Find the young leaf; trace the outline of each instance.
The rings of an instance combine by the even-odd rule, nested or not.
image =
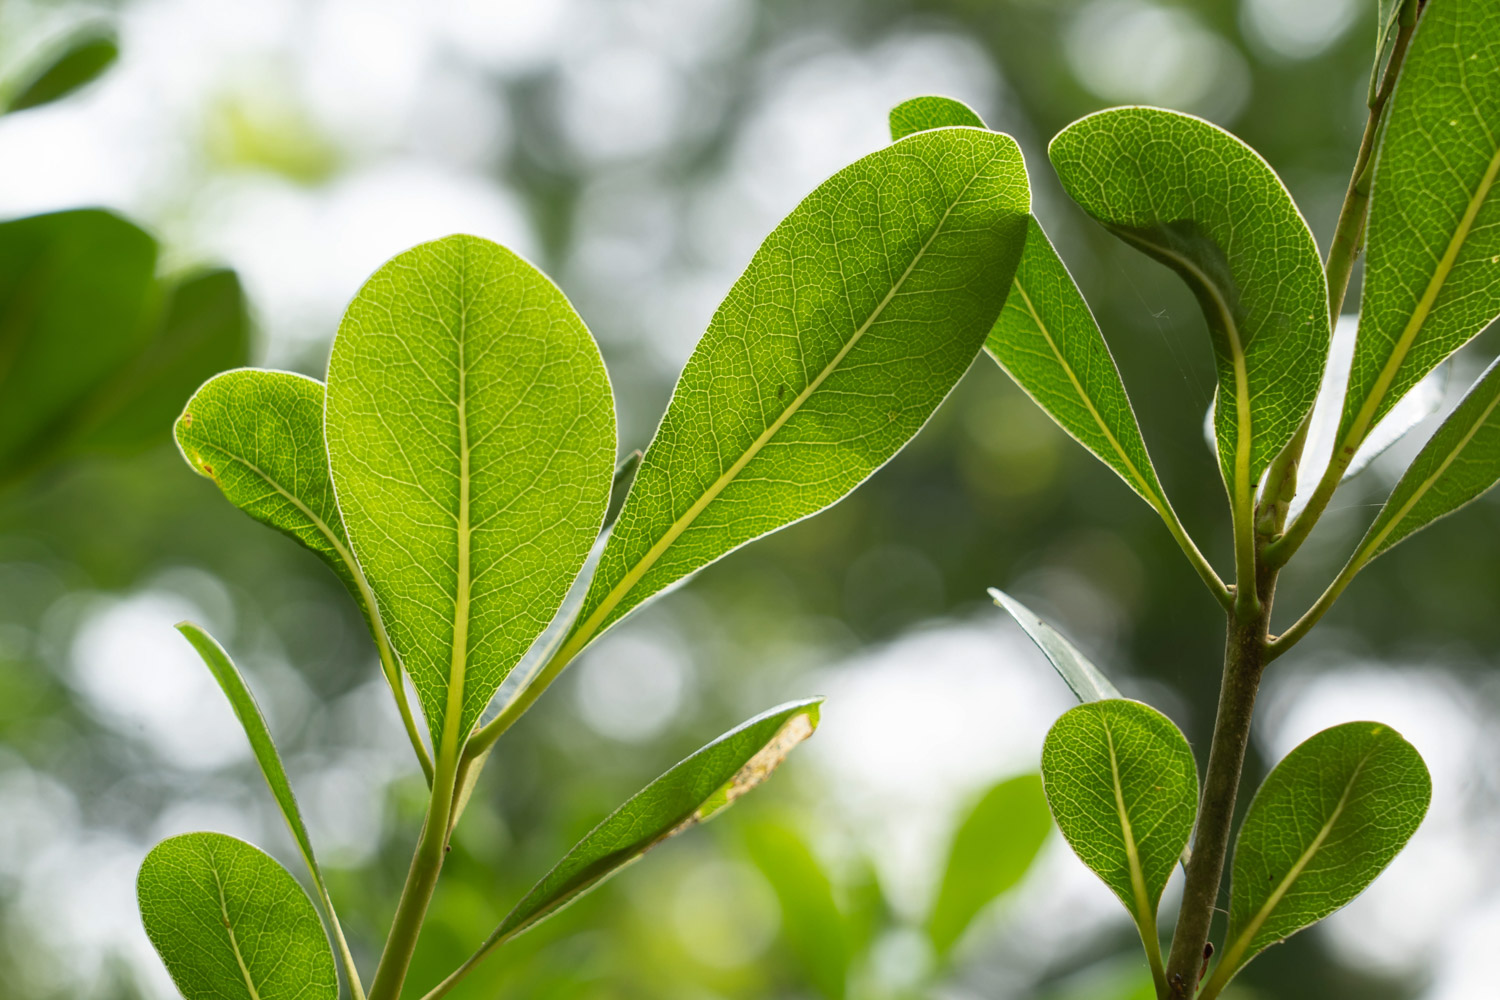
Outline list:
[[[1495,185],[1500,164],[1500,23],[1491,0],[1431,0],[1423,11],[1391,103],[1373,179],[1359,332],[1339,434],[1339,446],[1347,458],[1381,417],[1431,369],[1484,329],[1500,311],[1500,202]]]
[[[1052,826],[1039,775],[1023,775],[1000,782],[988,790],[961,821],[954,837],[938,894],[927,922],[927,933],[936,953],[941,957],[951,952],[975,918],[988,904],[1014,887],[1030,869]]]
[[[777,898],[781,914],[781,937],[815,993],[830,1000],[843,1000],[848,991],[848,974],[853,955],[847,921],[835,897],[832,883],[814,852],[794,827],[784,822],[764,820],[751,823],[745,833],[746,849],[752,861],[769,882]]]
[[[220,374],[202,385],[187,403],[174,428],[178,448],[191,468],[214,482],[229,501],[255,519],[295,540],[325,561],[357,601],[375,641],[383,669],[416,752],[430,778],[431,765],[408,706],[403,680],[375,606],[374,597],[352,554],[331,481],[323,433],[325,396],[323,384],[295,373],[242,368]]]
[[[318,917],[302,888],[282,866],[257,848],[235,838],[215,833],[190,833],[163,840],[147,856],[138,874],[137,895],[146,932],[185,1000],[338,1000],[338,986],[331,952]]]
[[[779,706],[749,720],[693,753],[633,796],[575,845],[553,869],[537,883],[469,960],[427,996],[440,996],[494,949],[590,891],[661,842],[719,813],[765,780],[783,759],[817,727],[820,699],[808,699]]]
[[[593,338],[561,292],[540,272],[505,247],[475,237],[458,235],[418,246],[382,265],[357,294],[340,325],[329,366],[326,431],[333,481],[354,551],[374,593],[388,634],[417,690],[439,759],[455,755],[494,692],[556,612],[599,531],[608,504],[615,454],[614,409],[607,375]]]
[[[138,354],[151,330],[146,320],[153,299],[156,244],[144,231],[114,215],[100,210],[79,210],[43,215],[0,223],[0,359],[0,482],[17,477],[42,463],[66,437],[65,430],[94,393]]]
[[[297,845],[319,896],[352,993],[357,1000],[364,996],[360,980],[320,868],[316,860],[308,832],[282,762],[259,706],[227,653],[206,631],[191,622],[181,622],[177,627],[203,659],[227,697],[245,732],[265,780]]]
[[[1324,730],[1298,746],[1271,772],[1255,796],[1238,833],[1234,857],[1229,926],[1223,956],[1203,990],[1202,1000],[1211,1000],[1248,961],[1265,948],[1328,916],[1357,897],[1402,849],[1425,815],[1431,796],[1431,778],[1418,752],[1390,727],[1370,722],[1352,722]]]
[[[612,533],[574,635],[559,655],[570,655],[648,598],[743,544],[834,504],[889,459],[914,435],[968,367],[999,310],[1023,242],[1029,193],[1019,150],[1009,137],[975,129],[943,129],[920,133],[861,159],[820,186],[769,235],[719,309],[686,367]]]
[[[1053,139],[1048,152],[1065,189],[1086,211],[1124,241],[1179,272],[1199,300],[1211,334],[1218,373],[1216,425],[1220,466],[1238,518],[1249,517],[1256,483],[1271,460],[1293,436],[1315,401],[1329,344],[1326,286],[1318,251],[1308,227],[1278,177],[1259,155],[1233,135],[1203,120],[1162,109],[1131,107],[1101,112],[1076,121]]]
[[[1397,484],[1358,549],[1356,559],[1364,564],[1430,523],[1453,512],[1480,496],[1500,480],[1500,371],[1500,361],[1496,361],[1487,370],[1430,439]]]
[[[1155,916],[1163,889],[1191,834],[1198,801],[1198,778],[1192,751],[1182,733],[1164,715],[1138,701],[1108,700],[1085,703],[1062,715],[1046,736],[1042,753],[1042,777],[1049,806],[1061,832],[1080,859],[1099,876],[1122,901],[1136,923],[1156,977],[1162,980],[1162,963]]]
[[[983,128],[987,127],[981,117],[964,103],[958,100],[942,96],[927,95],[910,99],[892,108],[889,114],[889,126],[892,140],[896,141],[918,132],[937,128],[954,126]]]
[[[990,588],[988,592],[997,605],[1009,613],[1043,653],[1058,673],[1081,702],[1122,699],[1120,693],[1102,672],[1085,657],[1059,632],[1016,599],[996,588]]]
[[[55,101],[79,89],[99,77],[118,57],[118,44],[113,32],[94,27],[72,37],[26,82],[19,87],[3,112],[16,112]]]

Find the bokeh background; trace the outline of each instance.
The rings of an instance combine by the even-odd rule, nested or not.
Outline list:
[[[820,179],[885,142],[888,106],[921,92],[957,95],[1023,144],[1039,212],[1102,322],[1167,487],[1190,529],[1221,567],[1229,560],[1222,488],[1201,430],[1213,386],[1203,320],[1175,277],[1104,235],[1061,195],[1045,160],[1045,141],[1073,118],[1115,103],[1153,103],[1201,114],[1246,138],[1278,169],[1325,247],[1359,137],[1374,32],[1375,0],[536,0],[403,3],[396,0],[135,0],[108,6],[0,0],[0,69],[18,66],[85,21],[116,25],[122,58],[99,82],[67,101],[0,119],[0,219],[92,204],[120,211],[159,237],[164,273],[209,264],[235,268],[253,307],[255,363],[321,374],[342,307],[370,271],[409,244],[461,230],[510,244],[556,277],[600,340],[617,392],[622,448],[645,446],[682,362],[757,243]],[[576,836],[677,758],[747,715],[795,695],[827,694],[823,728],[766,788],[714,824],[680,838],[497,958],[454,996],[512,998],[1129,997],[1140,983],[1133,932],[1114,900],[1052,837],[1024,883],[983,915],[948,968],[937,970],[918,930],[960,812],[995,781],[1034,769],[1043,733],[1071,696],[983,591],[1001,585],[1059,624],[1131,693],[1163,708],[1204,748],[1218,681],[1222,618],[1154,515],[982,358],[914,443],[842,505],[727,558],[600,641],[502,742],[460,830],[413,975],[423,987],[459,961]],[[172,623],[200,620],[237,656],[270,714],[356,951],[369,966],[379,945],[419,826],[423,791],[355,608],[320,562],[232,509],[172,451],[165,428],[144,455],[59,463],[0,493],[0,993],[13,1000],[174,996],[139,927],[132,891],[138,861],[157,838],[200,827],[238,834],[296,861],[229,708]],[[1393,724],[1418,746],[1435,775],[1434,808],[1406,853],[1348,910],[1259,959],[1243,977],[1239,997],[1471,999],[1493,989],[1492,946],[1500,930],[1500,504],[1487,498],[1375,563],[1314,635],[1266,677],[1249,780],[1320,727],[1365,716]],[[1286,581],[1279,602],[1288,616],[1317,595],[1432,422],[1350,484]],[[1497,348],[1486,336],[1452,363],[1450,400]]]

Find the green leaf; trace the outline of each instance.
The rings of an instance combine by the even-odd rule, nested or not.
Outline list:
[[[719,309],[686,367],[612,533],[574,635],[558,656],[570,655],[646,599],[757,537],[817,512],[842,498],[890,458],[916,433],[970,364],[998,312],[1022,245],[1029,194],[1020,152],[1011,138],[977,129],[941,129],[920,133],[863,158],[822,184],[766,239]]]
[[[315,910],[301,887],[281,865],[257,848],[235,838],[215,833],[190,833],[163,840],[146,857],[137,879],[137,895],[146,932],[185,1000],[338,1000],[338,986],[331,951]]]
[[[354,996],[363,997],[362,986],[324,879],[313,850],[312,843],[281,759],[260,709],[238,670],[224,649],[202,628],[190,622],[181,622],[176,627],[193,646],[208,667],[228,699],[246,734],[257,762],[297,846],[315,886]]]
[[[157,244],[141,229],[106,211],[80,209],[0,223],[0,482],[17,479],[53,459],[67,440],[72,422],[98,391],[139,354],[150,340]]]
[[[749,720],[693,753],[633,796],[574,846],[527,894],[472,957],[433,993],[442,993],[502,943],[535,925],[602,883],[661,842],[721,812],[768,777],[781,761],[816,729],[821,699],[809,699],[781,705]]]
[[[326,434],[333,479],[354,552],[372,588],[390,639],[417,690],[439,759],[454,756],[498,686],[556,613],[603,523],[614,469],[615,427],[609,381],[593,338],[560,291],[540,272],[506,248],[472,236],[451,236],[402,253],[377,270],[353,300],[340,326],[329,366]]]
[[[980,912],[995,899],[1012,889],[1031,867],[1052,826],[1041,781],[1038,775],[1022,775],[996,784],[978,800],[959,825],[949,853],[940,888],[927,923],[927,933],[938,956],[948,955]]]
[[[889,124],[892,140],[899,140],[917,132],[950,126],[987,128],[981,117],[962,101],[942,96],[928,95],[910,99],[892,108],[889,114]]]
[[[52,102],[68,95],[99,77],[118,57],[118,44],[113,32],[94,27],[75,35],[66,41],[28,81],[20,85],[4,111],[15,112]]]
[[[1482,495],[1500,481],[1500,369],[1499,361],[1492,363],[1452,413],[1436,431],[1401,478],[1360,545],[1355,558],[1361,563],[1368,562],[1430,523],[1453,512]]]
[[[779,903],[781,918],[780,936],[805,978],[816,993],[831,1000],[843,1000],[848,991],[848,974],[852,957],[847,922],[837,902],[830,879],[816,855],[796,829],[786,822],[762,820],[749,824],[744,836],[748,855],[772,887]]]
[[[1371,197],[1359,331],[1339,435],[1339,445],[1350,455],[1383,415],[1430,370],[1482,330],[1500,313],[1500,203],[1495,186],[1500,164],[1500,24],[1490,0],[1432,0],[1426,6],[1406,56],[1400,81],[1391,100],[1375,170]]]
[[[1239,519],[1249,516],[1256,484],[1270,461],[1290,441],[1315,401],[1330,342],[1325,279],[1313,236],[1278,177],[1256,152],[1229,133],[1201,119],[1161,109],[1134,107],[1101,112],[1076,121],[1053,139],[1048,152],[1066,191],[1090,214],[1121,239],[1180,273],[1198,299],[1209,326],[1218,374],[1216,425],[1220,466]]]
[[[1145,704],[1123,699],[1087,702],[1062,715],[1046,736],[1042,753],[1042,777],[1049,806],[1061,832],[1079,858],[1113,890],[1134,918],[1154,970],[1160,980],[1161,958],[1155,917],[1163,889],[1191,834],[1198,801],[1198,778],[1193,754],[1184,736],[1168,718]]]
[[[1203,990],[1203,1000],[1213,997],[1255,954],[1338,910],[1359,895],[1397,855],[1420,824],[1431,798],[1431,778],[1418,752],[1391,728],[1374,722],[1352,722],[1324,730],[1298,746],[1270,773],[1254,798],[1238,834],[1234,858],[1229,927],[1223,956]]]
[[[996,604],[1008,612],[1038,647],[1081,702],[1089,702],[1121,699],[1120,693],[1104,674],[1085,657],[1059,632],[1016,599],[996,588],[990,588],[988,592]]]
[[[172,286],[163,316],[150,342],[90,403],[79,422],[78,447],[91,451],[126,453],[166,441],[171,426],[183,404],[206,379],[219,372],[243,365],[249,356],[250,326],[247,304],[236,272],[221,269],[195,274]]]

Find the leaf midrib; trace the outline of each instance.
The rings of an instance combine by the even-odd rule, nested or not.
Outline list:
[[[260,1000],[260,996],[244,959],[234,931],[228,911],[222,882],[216,865],[210,862],[210,870],[213,874],[218,897],[223,925],[227,933],[231,948],[251,1000]]]
[[[576,653],[663,554],[692,524],[701,513],[738,475],[837,368],[887,307],[923,258],[935,239],[942,233],[953,210],[961,204],[967,192],[997,157],[991,156],[971,177],[955,197],[904,271],[864,322],[856,329],[836,355],[751,444],[746,450],[667,530],[607,594],[559,655]]]
[[[457,572],[454,605],[454,624],[441,752],[444,759],[456,762],[462,740],[461,727],[464,703],[471,591],[471,459],[467,407],[467,371],[466,346],[468,303],[463,289],[467,268],[467,252],[458,272],[460,312],[455,340],[458,353],[456,415],[459,434],[459,507],[456,524],[457,556]]]
[[[1118,761],[1112,730],[1107,715],[1101,710],[1100,718],[1109,754],[1115,803],[1128,863],[1131,883],[1136,905],[1136,916],[1144,934],[1148,926],[1154,926],[1154,916],[1150,903],[1131,822],[1124,800]]]
[[[1436,301],[1471,231],[1474,222],[1500,171],[1500,146],[1497,147],[1476,190],[1471,196],[1465,211],[1446,249],[1384,367],[1349,428],[1342,445],[1345,452],[1352,456],[1371,428],[1374,416],[1426,322]]]

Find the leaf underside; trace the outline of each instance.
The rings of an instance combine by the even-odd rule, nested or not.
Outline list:
[[[988,592],[997,605],[1006,610],[1037,646],[1082,703],[1121,698],[1119,691],[1098,668],[1058,631],[1016,599],[996,588],[990,588]]]

